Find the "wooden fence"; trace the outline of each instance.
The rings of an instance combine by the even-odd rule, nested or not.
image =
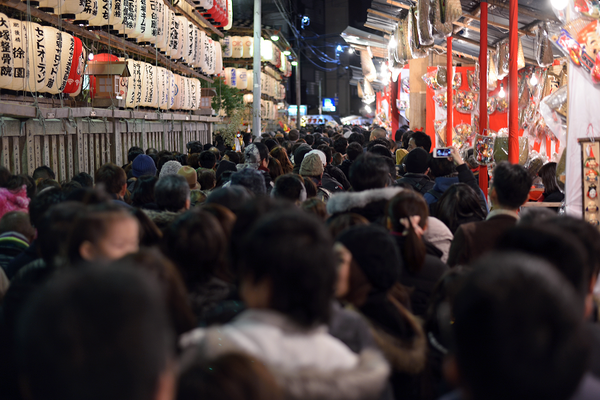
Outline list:
[[[127,162],[127,150],[133,146],[139,146],[145,150],[149,148],[185,152],[187,142],[195,140],[205,143],[212,141],[212,118],[205,118],[166,114],[156,118],[161,120],[149,120],[138,118],[88,117],[47,118],[23,118],[7,117],[5,113],[0,119],[0,138],[2,149],[0,156],[0,165],[6,167],[14,174],[32,174],[36,167],[46,165],[54,170],[58,181],[70,180],[72,176],[80,172],[86,172],[92,175],[103,164],[107,162],[123,165]],[[41,113],[52,116],[60,113]],[[126,116],[136,116],[133,112]]]

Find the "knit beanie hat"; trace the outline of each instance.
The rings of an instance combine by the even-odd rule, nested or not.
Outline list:
[[[190,188],[190,190],[199,190],[200,186],[198,182],[198,176],[196,170],[189,166],[184,166],[179,170],[177,174],[183,176],[186,180]]]
[[[247,189],[256,194],[266,194],[266,186],[264,177],[260,171],[249,168],[245,168],[231,175],[231,185],[238,185],[246,187]]]
[[[177,175],[182,166],[178,161],[172,160],[165,163],[162,168],[159,175],[159,179],[165,176],[172,175]]]
[[[406,156],[403,161],[407,172],[412,173],[417,173],[422,174],[428,169],[429,165],[429,153],[421,148],[417,148],[409,152]]]
[[[341,233],[336,240],[345,246],[351,253],[358,266],[375,290],[380,291],[387,291],[399,280],[402,267],[402,261],[395,241],[390,234],[382,227],[375,225],[368,225],[366,226],[355,226]]]
[[[311,154],[307,154],[304,158],[301,165],[299,172],[301,176],[306,176],[310,177],[315,176],[321,176],[324,171],[323,163],[320,157],[316,152]]]
[[[153,160],[150,156],[143,154],[139,154],[134,160],[132,164],[132,175],[137,178],[142,176],[147,175],[155,176],[156,174],[157,168]]]
[[[321,160],[324,166],[327,165],[327,161],[325,153],[320,150],[315,149],[306,154],[305,157],[311,154],[317,154]]]
[[[408,150],[404,149],[398,149],[396,152],[396,165],[401,165],[402,163],[402,162],[408,153]]]

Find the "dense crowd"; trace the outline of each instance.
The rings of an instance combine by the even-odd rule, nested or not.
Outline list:
[[[593,292],[600,269],[600,232],[586,222],[545,208],[521,208],[531,199],[532,188],[544,187],[539,201],[562,201],[555,163],[531,168],[501,162],[493,168],[488,196],[480,188],[472,153],[453,150],[449,158],[432,158],[430,136],[404,127],[390,136],[384,129],[358,127],[243,135],[243,152],[234,152],[219,135],[213,143],[189,142],[186,153],[131,147],[125,167],[105,163],[92,175],[81,172],[67,182],[58,182],[52,169],[40,166],[31,176],[15,175],[0,167],[0,400],[273,400],[510,399],[579,400],[600,398],[600,310]]]

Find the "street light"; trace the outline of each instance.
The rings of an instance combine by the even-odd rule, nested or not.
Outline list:
[[[292,67],[293,66],[297,66],[297,60],[296,62],[295,60],[291,62]]]

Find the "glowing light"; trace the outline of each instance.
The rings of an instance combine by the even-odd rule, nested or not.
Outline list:
[[[371,113],[372,111],[371,107],[369,105],[365,105],[365,107],[364,108],[367,113]]]
[[[531,78],[530,81],[530,85],[532,86],[536,86],[539,82],[537,77],[535,73],[534,73]]]
[[[353,47],[351,46],[349,46],[348,51],[349,54],[353,54],[354,52]]]
[[[505,98],[506,96],[506,92],[504,90],[503,84],[502,86],[501,84],[501,88],[498,94],[500,98]]]
[[[94,55],[91,51],[88,56],[89,61],[92,61],[94,57]]]
[[[343,51],[341,45],[338,45],[336,49],[336,51],[340,52]]]
[[[564,10],[567,6],[569,4],[569,0],[551,0],[551,3],[554,8],[558,10]]]
[[[284,52],[283,50],[283,54],[286,56],[289,56],[291,54],[290,50],[286,50]]]
[[[279,40],[279,36],[276,34],[275,34],[271,36],[271,40],[275,42]]]
[[[392,37],[390,40],[388,47],[391,49],[396,48],[397,46],[397,42],[395,38],[396,37]]]
[[[291,62],[292,67],[293,66],[297,66],[297,60],[296,62],[295,60]]]

